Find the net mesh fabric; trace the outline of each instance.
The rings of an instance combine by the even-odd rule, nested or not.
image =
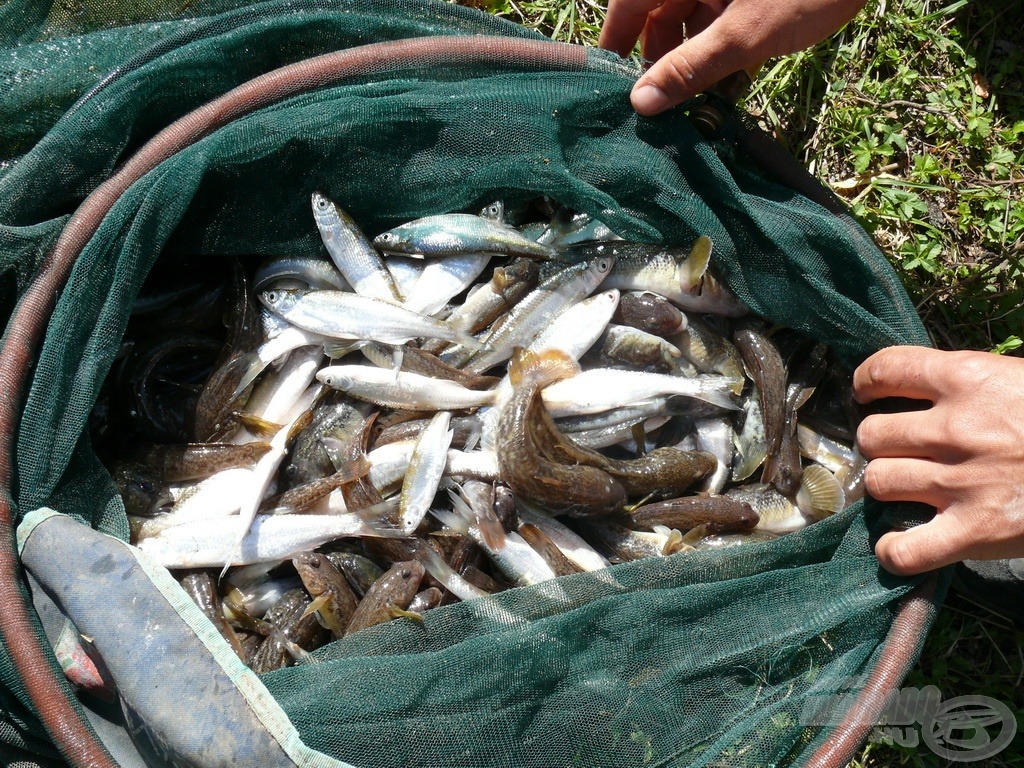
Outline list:
[[[680,111],[652,120],[637,118],[626,98],[634,78],[626,67],[597,52],[577,71],[541,72],[512,56],[502,65],[385,65],[339,84],[283,100],[231,122],[158,166],[118,200],[80,257],[62,293],[32,374],[17,440],[15,500],[24,512],[46,504],[125,538],[124,510],[87,437],[88,415],[119,346],[134,297],[155,259],[241,256],[248,264],[274,254],[319,255],[321,247],[309,210],[309,192],[319,189],[340,203],[371,235],[419,215],[479,207],[498,197],[514,202],[544,194],[602,219],[627,239],[685,244],[704,234],[715,242],[714,264],[733,288],[758,314],[831,344],[849,365],[892,343],[928,343],[922,326],[886,260],[859,227],[766,178],[729,141],[704,141]],[[835,691],[875,663],[898,601],[915,582],[885,576],[871,554],[871,537],[902,509],[869,502],[766,546],[634,563],[430,612],[423,625],[393,622],[326,647],[315,663],[268,674],[264,680],[309,745],[359,766],[760,765],[798,760],[822,737],[799,722],[805,700]],[[335,49],[408,37],[484,34],[537,39],[520,27],[451,4],[367,1],[220,3],[55,6],[19,0],[0,11],[7,46],[0,65],[0,305],[8,311],[81,199],[157,131],[201,104],[270,69]],[[42,733],[31,717],[6,716],[0,734],[2,743],[31,752]],[[27,702],[6,660],[0,657],[0,681],[22,703]]]

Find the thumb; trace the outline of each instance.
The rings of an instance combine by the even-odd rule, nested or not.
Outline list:
[[[631,101],[634,108],[641,115],[652,116],[679,104],[706,89],[726,76],[741,69],[758,65],[762,61],[734,30],[734,26],[727,17],[722,16],[704,30],[658,60],[638,81],[632,90]]]
[[[929,522],[905,531],[885,533],[876,543],[875,553],[884,569],[896,575],[915,575],[955,563],[970,557],[973,541],[962,521],[945,511],[938,514]]]

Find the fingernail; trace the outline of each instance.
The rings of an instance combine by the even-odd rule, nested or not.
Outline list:
[[[635,89],[631,95],[631,102],[635,110],[640,114],[649,116],[657,114],[667,108],[669,104],[669,98],[666,93],[655,85],[647,84]]]

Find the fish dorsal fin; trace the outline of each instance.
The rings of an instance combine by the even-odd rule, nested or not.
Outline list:
[[[681,262],[678,268],[680,283],[683,290],[691,290],[699,285],[707,271],[710,263],[712,248],[712,240],[706,236],[700,236],[693,245],[687,258]]]

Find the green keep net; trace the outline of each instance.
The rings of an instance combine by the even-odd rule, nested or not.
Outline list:
[[[749,129],[732,120],[710,141],[697,132],[683,108],[651,120],[637,117],[627,101],[636,68],[600,51],[588,51],[576,65],[551,68],[511,55],[497,62],[383,62],[340,82],[286,97],[242,115],[159,163],[117,199],[74,265],[34,357],[10,450],[14,520],[45,505],[124,540],[126,515],[109,475],[90,448],[87,420],[126,328],[133,299],[156,260],[241,257],[247,264],[277,254],[318,255],[322,246],[309,217],[309,192],[322,189],[372,234],[430,213],[475,209],[499,197],[515,203],[544,195],[599,218],[627,240],[684,244],[708,234],[715,244],[714,265],[729,285],[757,314],[831,345],[851,368],[881,346],[929,343],[912,305],[872,240],[847,215],[837,215],[770,176],[736,136]],[[803,764],[835,735],[837,721],[808,718],[814,703],[861,686],[889,652],[899,654],[895,686],[915,658],[932,615],[887,645],[898,607],[917,582],[885,575],[871,552],[874,538],[913,510],[868,500],[809,528],[767,544],[636,562],[431,611],[422,624],[391,622],[329,645],[310,663],[272,672],[261,679],[307,747],[355,766],[757,766]],[[454,36],[498,35],[512,40],[542,40],[538,34],[470,9],[435,2],[291,0],[244,4],[230,0],[130,4],[11,0],[0,9],[0,300],[7,318],[79,203],[149,139],[179,117],[264,72],[327,52],[391,40],[432,36],[441,52]],[[5,650],[0,657],[0,754],[46,765],[60,761]],[[937,606],[942,586],[926,599]]]

